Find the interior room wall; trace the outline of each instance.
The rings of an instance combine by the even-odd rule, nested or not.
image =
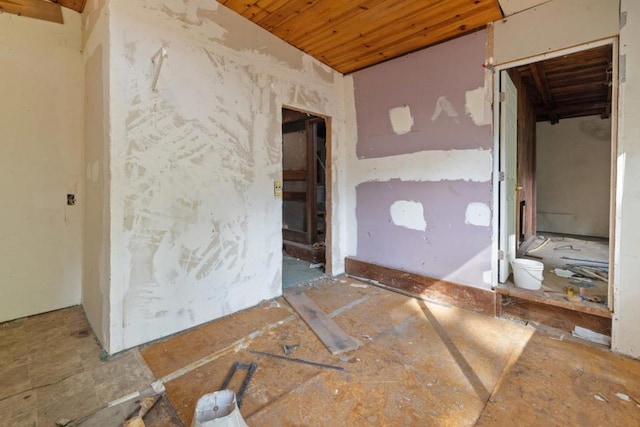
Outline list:
[[[617,174],[618,184],[616,222],[616,267],[614,279],[614,308],[612,346],[614,350],[640,359],[640,311],[638,307],[640,300],[640,287],[637,282],[640,275],[640,245],[640,225],[637,220],[640,216],[640,194],[637,190],[640,186],[640,122],[637,117],[640,110],[640,3],[633,0],[622,0],[621,7],[625,23],[620,30],[620,55],[624,70],[621,74],[619,108],[617,164]]]
[[[282,153],[281,109],[285,106],[332,117],[332,140],[338,155],[344,136],[344,77],[215,2],[206,0],[180,1],[165,0],[111,1],[109,6],[110,24],[110,75],[111,188],[111,336],[110,353],[177,332],[280,295],[282,254],[282,200],[274,196],[273,183],[282,180]],[[160,72],[156,92],[150,87],[154,69],[151,58],[163,45],[169,52]],[[335,206],[342,206],[341,167],[336,167],[332,178]],[[344,254],[337,236],[332,249],[334,272],[339,272]],[[333,221],[333,233],[339,237],[344,223]],[[334,216],[340,217],[340,208],[334,207]]]
[[[352,76],[355,93],[355,104],[352,111],[357,121],[357,132],[347,154],[350,191],[356,203],[351,213],[349,229],[352,255],[361,260],[474,287],[489,288],[491,276],[491,213],[492,139],[489,102],[491,89],[482,65],[486,55],[486,31],[480,31],[463,37],[356,72]]]
[[[105,347],[109,348],[110,314],[110,277],[109,252],[110,236],[109,147],[109,53],[108,10],[104,1],[90,0],[86,3],[82,18],[83,24],[83,56],[85,81],[84,90],[84,153],[86,200],[84,204],[85,214],[84,232],[82,304],[88,319],[94,331]]]
[[[538,230],[542,231],[609,238],[610,185],[611,161],[611,119],[603,119],[599,116],[561,119],[558,124],[552,125],[548,122],[538,122],[537,130]]]
[[[64,25],[5,13],[0,13],[0,128],[2,151],[0,158],[0,193],[3,199],[0,205],[0,282],[3,286],[0,301],[0,322],[78,304],[81,297],[82,226],[84,198],[82,160],[83,119],[82,104],[83,78],[81,48],[81,22],[79,14],[63,9]],[[67,194],[75,194],[75,206],[67,206]]]

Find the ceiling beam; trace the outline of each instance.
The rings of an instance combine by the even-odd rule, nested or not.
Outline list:
[[[4,12],[14,14],[61,24],[64,23],[61,6],[57,4],[42,0],[0,0],[0,12]]]
[[[548,116],[550,121],[553,115],[558,121],[560,118],[577,117],[587,115],[596,115],[606,109],[610,103],[605,101],[600,101],[596,102],[582,102],[571,104],[565,104],[558,106],[552,110],[548,110],[544,108],[536,108],[536,115],[539,119]],[[556,122],[552,122],[552,124],[558,123]]]
[[[87,0],[51,0],[52,2],[57,3],[64,7],[75,11],[81,13],[83,12]]]
[[[549,112],[550,120],[552,124],[558,123],[558,117],[552,112],[555,108],[555,103],[549,87],[543,64],[539,63],[532,63],[530,66],[531,73],[537,90],[546,108]]]

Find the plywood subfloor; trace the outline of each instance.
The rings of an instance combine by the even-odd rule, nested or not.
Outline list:
[[[258,363],[258,368],[245,394],[241,412],[249,425],[263,426],[388,425],[418,426],[431,425],[511,425],[515,419],[522,425],[635,425],[640,415],[640,406],[632,399],[640,399],[640,362],[612,354],[604,350],[539,334],[529,327],[463,310],[426,303],[345,278],[315,284],[305,292],[347,333],[363,343],[357,350],[341,355],[332,356],[304,322],[281,298],[144,348],[141,353],[157,377],[165,377],[168,397],[184,424],[190,425],[196,401],[201,395],[218,389],[233,362]],[[291,357],[345,367],[343,372],[250,354],[249,349],[281,354],[283,344],[300,344]],[[240,374],[231,387],[237,389],[241,378]]]

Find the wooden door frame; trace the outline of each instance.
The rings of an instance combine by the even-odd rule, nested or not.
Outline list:
[[[619,235],[621,208],[619,201],[621,195],[620,181],[618,177],[617,159],[618,155],[618,77],[618,37],[614,36],[542,54],[500,64],[493,65],[493,121],[494,125],[493,162],[493,209],[492,226],[493,230],[492,249],[492,287],[496,287],[499,283],[498,278],[498,238],[500,231],[499,215],[500,201],[499,187],[500,169],[500,152],[499,148],[500,138],[500,118],[498,105],[500,100],[500,71],[590,49],[607,45],[612,45],[612,76],[611,147],[610,205],[609,248],[609,275],[608,308],[613,312],[614,291],[617,287],[617,278],[615,274],[619,263]]]
[[[325,274],[331,277],[333,272],[332,251],[332,213],[333,209],[332,196],[332,165],[333,161],[332,156],[332,124],[330,116],[286,104],[282,104],[280,111],[280,130],[282,127],[282,110],[286,109],[308,114],[317,118],[324,120],[326,132],[325,145],[326,149],[325,160],[325,252]],[[283,168],[281,159],[280,164],[280,180],[282,181]],[[307,148],[309,145],[309,135],[307,135]],[[307,134],[310,129],[307,125]],[[282,245],[282,232],[281,234],[281,247]],[[281,139],[283,138],[281,130]],[[309,228],[310,222],[307,228]]]

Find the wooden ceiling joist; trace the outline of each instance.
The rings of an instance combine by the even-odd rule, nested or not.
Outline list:
[[[47,21],[61,24],[64,22],[62,14],[61,6],[57,4],[42,0],[0,0],[0,11],[3,12]]]
[[[64,7],[75,11],[80,13],[83,12],[87,0],[51,0],[52,2],[57,3]]]

